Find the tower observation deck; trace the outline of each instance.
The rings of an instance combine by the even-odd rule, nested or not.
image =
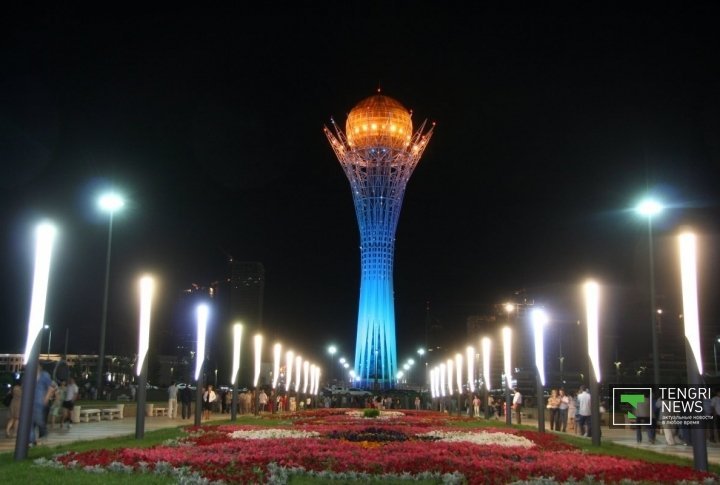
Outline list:
[[[425,129],[426,121],[413,133],[411,113],[393,98],[378,94],[363,100],[352,109],[347,118],[345,132],[332,120],[332,131],[325,126],[324,131],[350,183],[361,239],[361,276],[354,371],[361,387],[370,388],[376,387],[387,388],[393,387],[397,369],[397,361],[393,285],[393,266],[395,235],[406,185],[432,135],[433,127]]]

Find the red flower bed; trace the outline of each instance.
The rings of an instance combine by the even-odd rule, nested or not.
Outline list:
[[[231,482],[252,482],[265,479],[268,465],[274,463],[286,467],[298,467],[318,471],[414,474],[423,472],[462,473],[470,483],[505,483],[512,480],[536,477],[553,477],[559,481],[573,479],[580,480],[589,474],[610,483],[628,479],[642,481],[671,482],[683,480],[700,480],[713,475],[697,472],[687,467],[653,464],[635,460],[583,453],[560,441],[556,435],[508,429],[459,430],[465,432],[514,434],[531,440],[536,445],[528,448],[468,443],[421,440],[415,436],[430,431],[423,421],[439,421],[433,429],[459,432],[458,428],[443,426],[433,412],[414,415],[389,422],[349,419],[341,425],[327,423],[328,419],[342,421],[337,413],[325,412],[316,414],[316,425],[306,415],[295,420],[295,425],[283,428],[317,432],[321,437],[296,439],[231,439],[228,434],[240,430],[249,431],[268,428],[251,426],[228,426],[204,427],[182,441],[192,446],[160,446],[149,449],[104,450],[81,453],[71,453],[55,458],[66,466],[75,461],[82,466],[106,466],[115,461],[135,467],[142,461],[149,463],[166,462],[175,467],[189,467],[207,479]]]

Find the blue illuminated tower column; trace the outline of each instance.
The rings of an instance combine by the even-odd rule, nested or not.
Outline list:
[[[361,247],[361,277],[355,361],[355,373],[360,379],[360,386],[367,388],[377,385],[384,388],[392,387],[397,369],[393,283],[393,263],[395,234],[406,185],[432,135],[433,127],[425,132],[425,122],[413,133],[411,113],[395,100],[386,96],[377,94],[362,101],[353,108],[348,116],[344,133],[332,120],[333,132],[326,127],[324,131],[343,168],[351,186],[360,233]]]

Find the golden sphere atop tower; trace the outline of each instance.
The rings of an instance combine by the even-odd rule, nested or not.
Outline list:
[[[377,94],[363,100],[354,107],[349,114],[346,123],[346,134],[348,142],[351,147],[360,149],[382,147],[397,149],[404,149],[409,145],[412,134],[412,122],[410,112],[396,100],[387,96]]]

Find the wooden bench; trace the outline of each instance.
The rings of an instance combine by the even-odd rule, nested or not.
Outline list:
[[[102,418],[105,419],[110,420],[117,419],[121,419],[121,413],[120,409],[114,408],[106,408],[108,409],[103,409],[101,410]]]
[[[99,422],[101,421],[102,410],[98,409],[81,409],[79,412],[79,417],[80,421],[83,421],[83,417],[85,422],[89,422],[91,418]]]
[[[168,408],[162,407],[153,407],[152,411],[152,415],[155,416],[168,416]]]

